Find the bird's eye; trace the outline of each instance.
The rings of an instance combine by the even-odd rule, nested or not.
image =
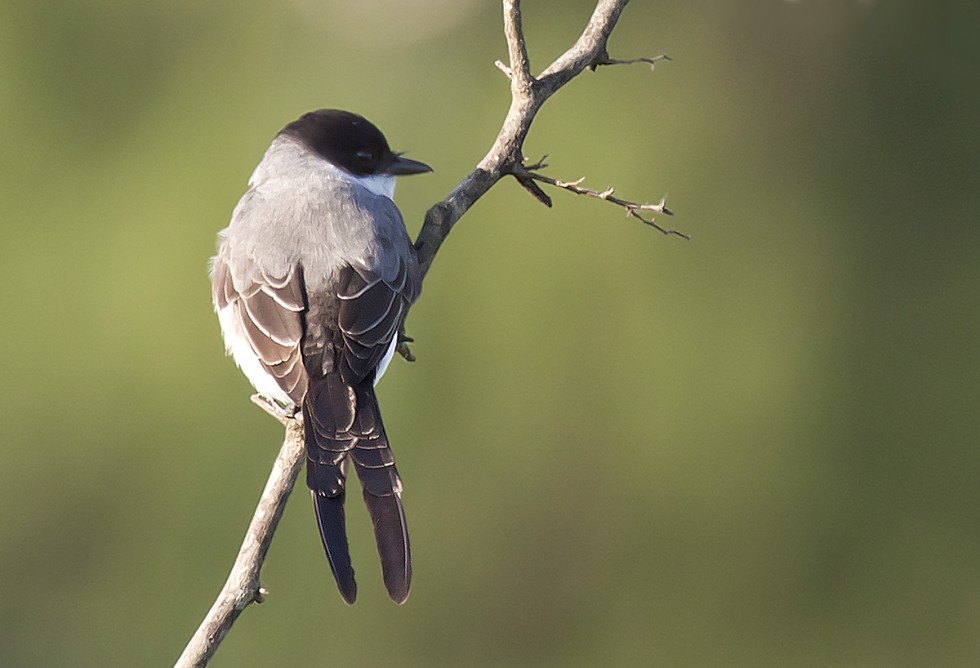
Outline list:
[[[367,150],[362,150],[355,152],[354,156],[357,161],[364,163],[368,163],[373,160],[373,156],[371,152]]]

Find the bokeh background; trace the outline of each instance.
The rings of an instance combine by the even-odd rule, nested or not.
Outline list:
[[[530,158],[549,153],[550,174],[650,202],[665,194],[690,242],[662,236],[607,204],[556,191],[549,211],[509,181],[501,183],[464,218],[442,249],[408,324],[418,362],[396,362],[379,391],[403,477],[415,558],[413,596],[400,608],[385,596],[368,519],[355,493],[348,522],[361,596],[354,608],[343,605],[326,566],[305,491],[291,499],[262,576],[269,602],[247,610],[219,650],[213,666],[938,666],[976,666],[980,660],[980,93],[980,9],[974,1],[757,0],[752,2],[634,2],[610,41],[615,58],[668,52],[674,62],[587,72],[545,105],[525,147]],[[492,61],[506,57],[498,3],[474,0],[231,2],[81,0],[59,3],[7,0],[0,7],[0,337],[4,381],[0,386],[0,666],[161,666],[173,663],[223,582],[281,440],[280,426],[248,402],[250,387],[223,352],[208,293],[207,260],[262,151],[282,124],[325,105],[355,110],[376,121],[396,147],[435,166],[435,174],[403,181],[397,198],[411,228],[485,154],[508,106],[508,84]],[[591,12],[591,1],[526,2],[525,26],[536,71],[571,44]]]

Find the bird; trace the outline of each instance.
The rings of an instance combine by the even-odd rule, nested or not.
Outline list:
[[[211,260],[212,297],[227,351],[260,395],[277,403],[281,409],[303,418],[307,477],[322,544],[342,598],[350,605],[356,600],[357,588],[349,552],[345,516],[346,473],[352,462],[373,525],[385,585],[391,599],[400,604],[408,597],[412,574],[410,545],[402,498],[402,488],[374,389],[394,356],[408,309],[419,297],[422,279],[417,254],[393,199],[396,177],[433,171],[429,165],[392,151],[383,133],[363,116],[337,109],[318,109],[291,121],[275,136],[248,182],[249,187],[232,212],[230,224],[218,233],[218,252]]]

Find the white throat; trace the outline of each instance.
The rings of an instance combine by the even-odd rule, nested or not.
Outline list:
[[[329,167],[337,174],[337,178],[343,179],[359,185],[365,188],[374,194],[393,200],[395,188],[396,180],[394,176],[386,174],[375,175],[359,177],[348,173],[328,163]]]

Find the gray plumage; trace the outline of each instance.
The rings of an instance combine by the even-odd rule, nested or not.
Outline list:
[[[386,585],[392,598],[400,603],[407,597],[411,579],[411,557],[398,477],[373,388],[390,360],[408,307],[419,295],[421,279],[416,253],[392,198],[394,175],[428,171],[426,165],[395,156],[378,130],[360,116],[326,109],[305,115],[276,137],[249,181],[250,187],[234,210],[230,226],[219,234],[219,249],[212,266],[213,299],[230,353],[259,392],[287,406],[302,407],[306,434],[308,486],[312,489],[319,527],[330,565],[344,599],[352,603],[357,596],[344,525],[345,476],[348,460],[353,461],[374,526]],[[352,173],[334,161],[361,172]]]

